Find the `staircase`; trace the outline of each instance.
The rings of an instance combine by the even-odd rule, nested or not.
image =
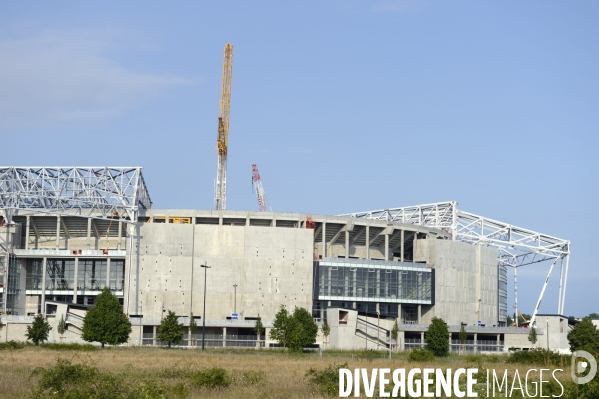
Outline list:
[[[76,330],[70,330],[74,333],[80,335],[83,327],[83,317],[74,313],[68,312],[67,312],[65,320],[66,324],[70,325],[76,328],[74,329]]]
[[[367,340],[372,349],[376,348],[385,349],[389,349],[389,341],[390,331],[367,321],[358,317],[356,327],[356,336],[360,337]]]

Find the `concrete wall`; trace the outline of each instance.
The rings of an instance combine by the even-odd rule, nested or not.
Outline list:
[[[476,325],[478,320],[488,326],[498,325],[498,278],[497,255],[496,251],[485,247],[448,240],[428,239],[417,239],[414,245],[414,257],[416,262],[425,262],[435,269],[435,306],[422,315],[421,323],[428,324],[434,316],[442,318],[450,325],[458,325],[463,322],[469,325]]]
[[[205,270],[201,265],[212,266],[207,271],[207,281],[206,320],[222,320],[233,313],[235,302],[233,285],[237,284],[237,311],[242,318],[260,316],[265,320],[272,320],[282,303],[292,310],[294,306],[304,307],[310,311],[312,306],[312,271],[313,231],[308,229],[288,228],[204,225],[158,224],[140,224],[133,244],[134,253],[127,259],[125,285],[130,289],[125,294],[125,306],[129,314],[141,314],[150,318],[160,318],[163,307],[181,316],[189,315],[190,311],[201,317],[203,310],[204,280]],[[193,254],[193,284],[192,279],[192,250]],[[192,283],[193,287],[193,306],[192,301]]]

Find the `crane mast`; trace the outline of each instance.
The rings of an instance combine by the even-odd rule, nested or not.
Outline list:
[[[256,194],[260,211],[262,212],[266,211],[266,199],[259,172],[256,164],[252,164],[252,184]]]
[[[232,78],[232,68],[233,44],[225,44],[224,51],[224,58],[222,78],[222,87],[220,103],[220,112],[218,120],[217,154],[218,158],[217,163],[217,171],[215,185],[215,210],[226,210],[226,170],[227,162],[228,140],[229,127],[230,105],[231,88]]]

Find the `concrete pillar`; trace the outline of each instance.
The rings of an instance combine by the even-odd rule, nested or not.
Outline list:
[[[385,234],[385,260],[388,261],[389,259],[389,234]]]
[[[496,346],[497,345],[496,349],[499,353],[501,350],[501,346],[500,348],[501,342],[501,334],[497,334],[497,342]]]
[[[117,246],[117,250],[121,250],[121,246],[122,232],[122,221],[119,221],[118,226],[118,237]]]
[[[326,257],[326,222],[322,222],[322,256],[323,258]]]
[[[25,249],[29,249],[29,245],[30,229],[30,216],[27,216],[26,219],[25,245]]]
[[[421,342],[421,347],[424,347],[425,343],[425,333],[423,332],[421,332],[421,339],[420,344]]]
[[[59,250],[60,240],[60,231],[61,217],[59,216],[57,216],[56,229],[56,236],[55,249],[58,250]]]
[[[366,228],[365,235],[365,241],[366,259],[369,260],[370,260],[370,226],[367,225]]]
[[[157,345],[157,341],[156,337],[157,333],[157,326],[153,326],[153,344],[154,346]]]
[[[404,260],[404,246],[405,230],[402,229],[401,231],[400,238],[400,261],[403,262]]]
[[[42,284],[41,305],[41,312],[44,317],[45,315],[45,300],[46,282],[47,258],[45,257],[43,258],[42,277]]]
[[[422,315],[421,311],[422,309],[422,305],[419,304],[417,307],[417,324],[422,324],[421,315]]]
[[[90,218],[88,218],[87,231],[87,249],[89,250],[91,246],[91,229],[92,219]]]
[[[350,254],[349,241],[350,236],[350,232],[349,231],[345,231],[345,257],[346,259],[349,258]]]
[[[224,347],[228,346],[226,345],[226,341],[227,331],[226,333],[227,328],[225,327],[224,326],[222,331],[223,341],[223,347]]]
[[[111,262],[111,258],[107,258],[107,262],[106,277],[106,287],[109,287],[110,289],[110,276]]]
[[[475,333],[474,336],[474,352],[475,354],[478,353],[478,348],[477,337],[477,333]]]
[[[73,299],[73,303],[75,304],[77,303],[77,299],[78,279],[78,272],[79,258],[75,256],[74,262],[75,260],[74,271],[74,280]]]
[[[397,306],[397,310],[398,318],[397,316],[398,324],[402,324],[402,306],[403,305],[399,304]]]

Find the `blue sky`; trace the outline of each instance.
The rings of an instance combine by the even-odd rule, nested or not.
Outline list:
[[[599,269],[594,252],[599,215],[596,153],[599,121],[599,3],[592,1],[458,2],[406,1],[252,2],[65,2],[1,2],[0,7],[0,133],[4,165],[141,165],[156,208],[212,208],[218,109],[224,43],[234,43],[227,209],[258,210],[251,188],[251,163],[258,163],[268,199],[274,211],[335,214],[457,199],[461,209],[573,241],[565,314],[582,315],[599,311]],[[519,271],[520,310],[531,314],[549,265],[537,265]],[[555,314],[557,307],[557,276],[555,271],[540,311]]]

